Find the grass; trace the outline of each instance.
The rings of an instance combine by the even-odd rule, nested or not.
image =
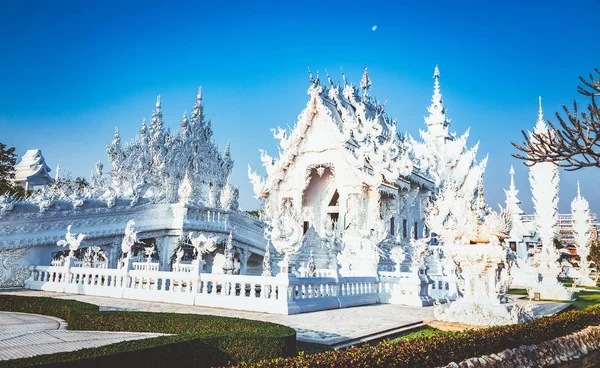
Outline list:
[[[596,292],[581,291],[576,294],[576,300],[572,304],[573,308],[577,310],[581,310],[586,309],[593,306],[600,305],[600,293]]]
[[[103,366],[107,367],[128,366],[156,366],[167,367],[180,365],[184,366],[207,367],[215,365],[221,366],[230,362],[255,361],[296,355],[296,332],[291,328],[271,323],[234,318],[193,314],[159,313],[120,311],[99,312],[98,306],[73,300],[9,295],[0,295],[0,310],[48,315],[58,317],[67,321],[70,330],[103,331],[154,332],[169,334],[155,338],[130,341],[112,344],[99,347],[11,360],[0,361],[0,367],[5,368],[36,366],[42,364],[73,367]]]
[[[507,294],[512,295],[523,295],[527,296],[528,294],[527,290],[525,289],[510,289],[507,293]]]

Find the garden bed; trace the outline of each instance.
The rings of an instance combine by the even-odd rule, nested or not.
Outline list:
[[[532,345],[577,332],[587,327],[600,325],[600,307],[592,307],[582,311],[574,310],[520,324],[494,327],[478,330],[469,330],[461,332],[437,332],[429,336],[384,341],[373,346],[365,345],[311,355],[301,354],[293,358],[282,358],[254,363],[242,363],[240,367],[349,367],[436,367],[445,365],[452,361],[461,361],[465,359],[487,355],[523,345]]]

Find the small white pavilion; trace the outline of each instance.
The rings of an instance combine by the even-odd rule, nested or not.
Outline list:
[[[54,181],[49,173],[51,170],[46,163],[44,158],[40,149],[34,149],[32,150],[28,150],[21,158],[20,162],[15,167],[15,176],[14,181],[20,185],[26,190],[30,190],[37,186],[43,186]]]

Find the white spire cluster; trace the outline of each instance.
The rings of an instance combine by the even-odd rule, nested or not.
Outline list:
[[[511,165],[509,172],[510,176],[510,185],[508,190],[504,189],[506,197],[505,203],[506,205],[506,209],[514,215],[520,215],[525,213],[520,207],[521,202],[517,197],[519,190],[517,190],[515,185],[514,178],[515,171],[513,166]]]
[[[558,216],[557,210],[558,206],[558,199],[559,177],[558,167],[552,163],[537,163],[529,168],[529,176],[538,234],[541,240],[543,248],[543,253],[548,256],[552,255],[556,255],[556,250],[553,242]],[[535,126],[534,133],[539,134],[546,134],[549,130],[544,120],[540,95],[539,100],[538,118]],[[534,142],[534,135],[530,132],[530,140]]]
[[[588,258],[590,253],[589,244],[592,238],[591,234],[592,224],[590,217],[589,204],[587,200],[583,197],[581,195],[579,182],[577,182],[577,195],[571,203],[571,210],[573,221],[573,231],[575,244],[579,258],[579,268],[580,278],[576,282],[577,285],[592,286],[596,285],[595,281],[590,278],[591,269],[591,265]]]
[[[210,124],[205,122],[202,101],[202,92],[200,87],[190,120],[184,111],[180,132],[172,132],[164,128],[160,96],[157,97],[156,106],[149,128],[143,120],[140,136],[123,146],[117,130],[112,143],[107,146],[107,153],[111,162],[114,190],[119,195],[132,196],[135,204],[139,198],[152,194],[154,201],[177,202],[178,185],[188,173],[196,201],[202,201],[203,185],[209,185],[217,190],[217,196],[227,183],[233,164],[228,147],[221,155],[216,145],[211,139],[212,135]],[[227,202],[234,203],[238,200],[230,198]]]

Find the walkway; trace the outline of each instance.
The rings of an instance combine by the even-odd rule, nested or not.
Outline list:
[[[145,333],[72,331],[66,330],[66,321],[53,317],[30,314],[10,312],[0,312],[0,360],[6,360],[33,356],[37,355],[71,351],[105,345],[123,341],[141,339],[159,336],[160,334]]]
[[[117,310],[159,312],[199,314],[242,318],[277,323],[294,328],[297,332],[297,339],[303,342],[333,346],[353,340],[372,335],[376,335],[386,331],[396,330],[434,319],[434,307],[414,307],[398,305],[383,304],[346,308],[291,315],[281,315],[174,304],[71,294],[49,292],[20,289],[0,291],[0,295],[5,294],[52,297],[58,299],[71,299],[98,305],[101,310]],[[569,306],[569,303],[534,302],[534,312],[535,316],[554,314]],[[517,303],[525,303],[525,300],[516,300]]]
[[[434,319],[432,306],[423,308],[386,304],[382,304],[322,311],[291,315],[281,315],[185,305],[91,296],[28,290],[0,291],[0,295],[4,293],[18,295],[51,297],[59,299],[70,299],[99,305],[101,310],[121,310],[176,313],[189,313],[233,317],[272,322],[288,326],[296,329],[298,341],[329,345],[400,327]]]

